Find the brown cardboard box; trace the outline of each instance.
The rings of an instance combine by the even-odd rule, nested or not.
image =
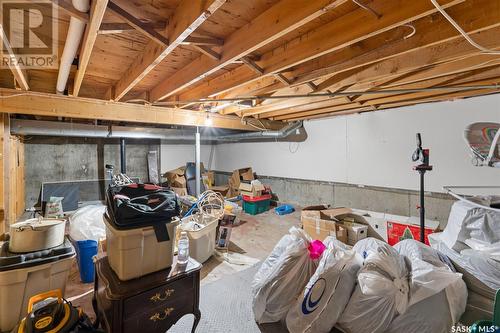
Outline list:
[[[227,195],[229,190],[229,186],[228,185],[224,185],[222,186],[214,186],[210,187],[210,191],[211,190],[215,192],[219,193],[223,196],[225,196]]]
[[[180,167],[178,168],[167,172],[162,176],[166,178],[168,182],[171,187],[181,188],[185,188],[186,186],[186,179],[184,175],[185,173],[185,167]]]
[[[209,188],[215,185],[215,173],[212,171],[206,171],[208,172],[204,172],[202,176],[204,182],[207,188]]]
[[[247,181],[255,180],[254,179],[252,168],[248,167],[249,168],[245,168],[234,170],[232,175],[229,181],[231,188],[235,189],[239,189],[240,184],[242,180]]]
[[[335,210],[325,209],[325,206],[311,206],[303,209],[301,213],[301,220],[304,230],[314,239],[318,239],[322,241],[328,236],[334,236],[339,240],[347,244],[348,237],[346,228],[337,222],[338,221],[333,215]],[[345,209],[341,210],[345,212]]]
[[[245,182],[241,182],[239,188],[240,194],[248,196],[253,197],[261,196],[263,191],[265,190],[265,189],[264,185],[259,182],[249,183]]]
[[[184,196],[188,195],[187,190],[188,189],[184,188],[171,187],[171,188],[176,194],[180,196]]]

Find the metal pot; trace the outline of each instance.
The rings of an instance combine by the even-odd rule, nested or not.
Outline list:
[[[39,251],[58,246],[64,242],[65,228],[65,220],[59,219],[54,219],[39,218],[35,219],[31,219],[10,225],[10,232],[9,251],[15,253],[19,253]]]

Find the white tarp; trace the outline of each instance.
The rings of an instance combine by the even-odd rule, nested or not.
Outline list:
[[[409,271],[404,258],[393,248],[389,245],[381,242],[374,241],[369,238],[357,243],[352,249],[367,255],[364,264],[358,275],[358,284],[344,312],[341,316],[338,324],[342,330],[348,333],[370,332],[374,333],[385,332],[397,315],[405,313],[409,304]]]
[[[318,261],[310,258],[308,247],[311,241],[310,237],[302,230],[294,227],[292,227],[287,235],[280,240],[270,255],[262,264],[255,276],[252,284],[253,296],[253,309],[255,320],[259,323],[268,323],[280,321],[285,318],[288,311],[291,306],[295,301],[297,296],[304,288],[314,273],[317,267]]]
[[[290,310],[286,318],[286,324],[289,331],[293,333],[303,332],[318,333],[329,333],[334,326],[347,305],[355,286],[357,274],[361,266],[361,259],[357,253],[349,249],[342,243],[328,236],[324,241],[327,248],[323,253],[317,269],[302,293]]]

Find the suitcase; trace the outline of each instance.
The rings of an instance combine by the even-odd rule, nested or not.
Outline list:
[[[194,314],[195,318],[192,329],[194,333],[201,316],[199,308],[200,270],[202,265],[190,257],[188,264],[178,265],[175,258],[172,267],[128,281],[120,281],[109,265],[107,256],[97,260],[95,266],[96,275],[92,302],[96,316],[97,321],[106,332],[113,333],[159,332],[164,333],[183,316],[187,314]]]

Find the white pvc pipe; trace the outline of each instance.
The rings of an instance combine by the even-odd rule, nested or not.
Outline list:
[[[196,193],[196,197],[199,198],[201,193],[201,149],[200,134],[198,129],[197,127],[197,131],[195,135],[195,177],[196,185],[195,189]]]
[[[78,50],[85,28],[86,24],[73,16],[70,18],[70,22],[66,40],[60,63],[56,88],[56,92],[59,94],[63,94],[65,90],[70,72],[71,66]],[[73,6],[78,10],[85,13],[89,11],[90,7],[90,0],[72,0]]]

